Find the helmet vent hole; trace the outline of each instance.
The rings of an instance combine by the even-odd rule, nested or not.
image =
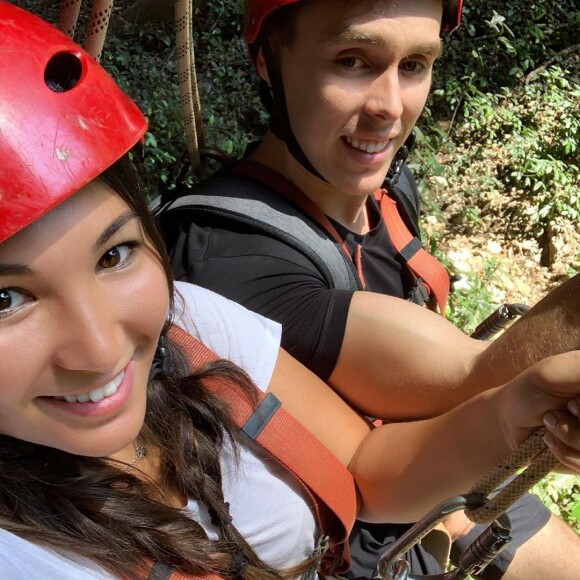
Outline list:
[[[77,56],[71,53],[66,53],[62,52],[52,57],[46,66],[44,78],[46,84],[50,90],[59,93],[67,92],[76,86],[82,76],[83,68],[81,61]]]

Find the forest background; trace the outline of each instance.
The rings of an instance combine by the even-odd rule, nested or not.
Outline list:
[[[445,40],[445,51],[435,68],[432,95],[416,130],[418,142],[409,160],[421,190],[424,243],[445,263],[451,273],[461,276],[451,297],[448,316],[467,333],[503,302],[533,304],[555,285],[580,271],[580,8],[578,0],[466,0],[461,28]],[[173,0],[117,0],[101,63],[142,108],[150,124],[142,157],[136,159],[150,195],[198,179],[189,174],[175,68]],[[233,159],[242,154],[247,143],[263,135],[268,122],[257,93],[257,83],[241,38],[242,0],[198,0],[194,2],[195,53],[207,147]],[[544,502],[580,532],[580,484],[577,477],[552,475],[534,489]],[[56,23],[58,0],[14,0],[18,4]]]

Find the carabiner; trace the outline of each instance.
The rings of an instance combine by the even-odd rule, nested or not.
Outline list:
[[[402,535],[380,558],[377,565],[377,571],[374,577],[384,580],[406,580],[409,575],[409,568],[405,569],[398,563],[403,555],[449,515],[457,511],[468,509],[476,509],[483,506],[489,498],[482,494],[465,494],[446,499]]]

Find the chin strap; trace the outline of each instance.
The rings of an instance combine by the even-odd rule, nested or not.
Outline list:
[[[412,131],[407,138],[402,147],[397,152],[389,168],[385,181],[385,187],[392,187],[396,185],[400,177],[403,165],[414,147],[416,140],[416,135],[414,131]]]
[[[292,156],[310,173],[324,182],[328,182],[310,162],[292,131],[288,115],[284,89],[280,75],[273,63],[275,62],[270,43],[266,40],[261,44],[270,85],[262,79],[259,88],[260,99],[270,116],[270,129],[277,138],[286,143],[288,149]]]

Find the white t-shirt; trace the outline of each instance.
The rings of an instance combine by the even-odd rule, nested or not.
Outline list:
[[[315,545],[316,525],[307,497],[298,483],[272,459],[255,446],[241,445],[239,465],[233,458],[231,448],[226,445],[221,454],[224,498],[229,504],[234,524],[260,557],[275,567],[288,567],[299,563],[312,553]],[[201,341],[220,356],[234,362],[244,369],[263,392],[267,389],[276,360],[281,334],[279,325],[248,310],[237,304],[210,291],[189,284],[178,282],[174,322]],[[110,580],[116,578],[92,562],[74,555],[66,556],[33,544],[0,529],[0,580]],[[218,537],[205,507],[191,500],[185,509],[202,525],[210,537]]]

